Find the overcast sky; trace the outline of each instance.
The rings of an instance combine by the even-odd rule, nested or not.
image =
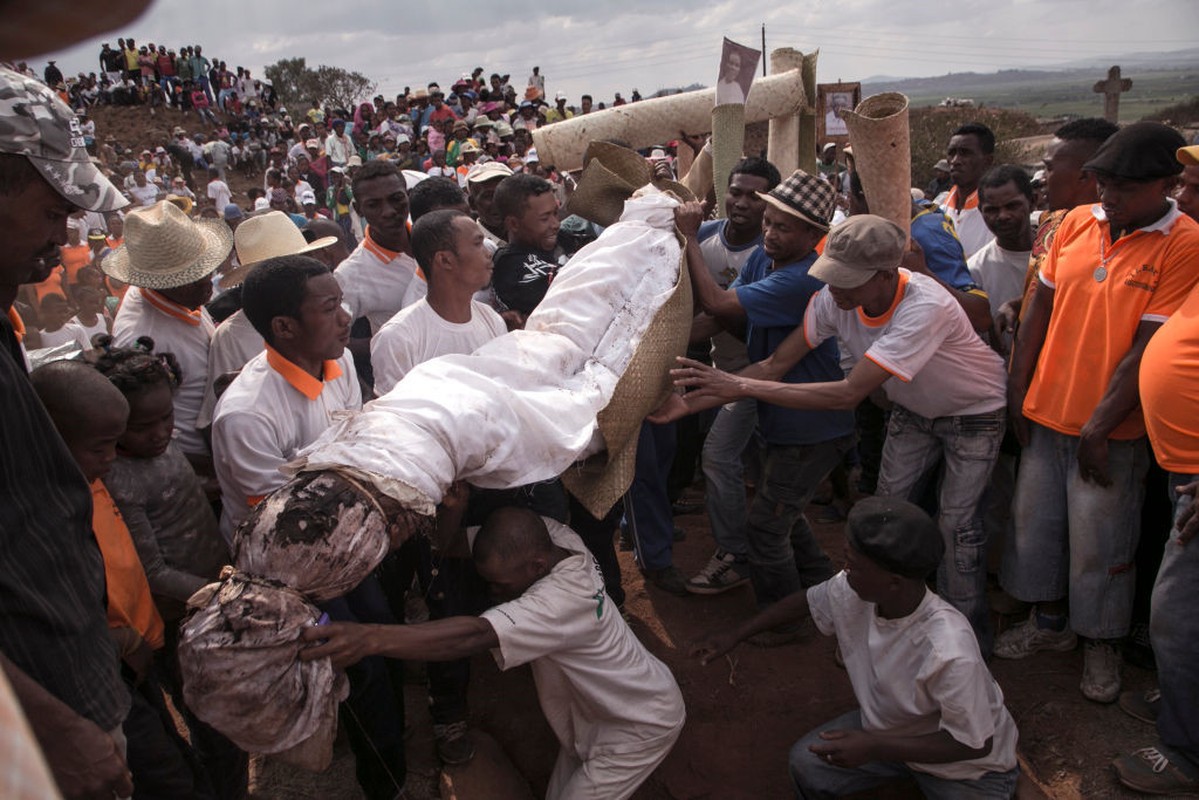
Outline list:
[[[762,23],[766,23],[766,51],[786,45],[807,52],[820,48],[818,81],[859,80],[878,75],[914,77],[959,72],[1048,66],[1082,58],[1195,47],[1199,0],[923,0],[914,3],[901,0],[729,0],[721,3],[690,0],[523,0],[417,3],[388,0],[157,0],[142,18],[121,30],[30,62],[39,75],[47,58],[55,58],[65,74],[97,70],[100,43],[128,34],[141,43],[202,45],[206,55],[248,68],[261,78],[264,66],[283,58],[304,56],[310,66],[329,64],[363,72],[386,94],[436,81],[446,86],[478,65],[490,72],[510,73],[515,86],[523,87],[533,65],[540,65],[549,94],[565,90],[573,105],[585,91],[601,103],[637,88],[646,96],[660,88],[715,81],[722,35],[760,48]]]

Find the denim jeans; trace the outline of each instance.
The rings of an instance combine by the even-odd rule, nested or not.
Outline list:
[[[1157,663],[1161,702],[1157,725],[1160,741],[1176,755],[1186,759],[1192,767],[1199,769],[1199,613],[1199,537],[1184,547],[1179,541],[1180,531],[1175,527],[1166,546],[1153,591],[1150,629],[1151,642]],[[1170,494],[1175,503],[1175,518],[1192,505],[1192,498],[1175,492],[1176,487],[1199,480],[1199,475],[1171,473],[1169,483]]]
[[[766,445],[763,469],[759,487],[749,510],[748,541],[749,571],[757,603],[764,607],[800,590],[820,583],[835,574],[832,562],[816,541],[804,511],[822,482],[853,446],[855,437],[851,435],[811,445]]]
[[[633,540],[637,562],[643,570],[661,570],[672,566],[673,524],[672,506],[667,493],[667,481],[675,451],[675,425],[671,423],[663,425],[643,422],[639,433],[633,481],[625,497],[624,505],[625,513],[622,526]]]
[[[1018,766],[1006,772],[989,772],[975,780],[954,780],[938,777],[912,769],[903,762],[869,762],[854,768],[845,768],[830,764],[809,750],[809,746],[821,742],[820,732],[830,730],[861,729],[860,711],[853,710],[809,732],[791,748],[789,760],[790,773],[796,797],[802,800],[833,798],[866,791],[890,782],[910,778],[916,781],[924,797],[933,800],[964,800],[990,798],[1006,800],[1014,795],[1019,773]]]
[[[937,592],[967,617],[974,631],[984,658],[990,655],[992,640],[986,592],[986,533],[982,520],[980,502],[998,455],[1004,432],[1005,411],[1001,409],[986,413],[929,419],[896,404],[891,413],[883,454],[877,494],[913,500],[911,495],[920,477],[942,462],[944,467],[937,499],[937,519],[945,544],[945,554],[937,574]]]
[[[727,404],[720,408],[706,438],[702,453],[702,470],[705,477],[705,502],[713,537],[718,548],[734,555],[740,562],[746,559],[749,547],[746,534],[747,504],[742,455],[755,432],[757,421],[757,405],[754,399],[745,399]]]
[[[1030,442],[1022,454],[1013,509],[1014,531],[1007,544],[1000,576],[1002,587],[1015,598],[1027,602],[1046,602],[1069,598],[1071,628],[1080,635],[1093,639],[1123,638],[1129,631],[1136,576],[1135,555],[1140,533],[1140,516],[1149,457],[1145,439],[1109,442],[1108,471],[1113,485],[1105,487],[1083,480],[1077,462],[1078,437],[1063,434],[1030,422]]]

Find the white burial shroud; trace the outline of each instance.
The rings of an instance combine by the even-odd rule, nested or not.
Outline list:
[[[471,354],[442,356],[416,366],[390,392],[337,422],[284,469],[289,473],[327,469],[348,470],[418,513],[432,514],[452,481],[463,480],[481,488],[509,488],[556,477],[574,463],[603,449],[595,417],[608,403],[652,319],[672,293],[680,277],[681,249],[674,230],[675,199],[647,186],[626,202],[621,218],[575,256],[558,274],[540,305],[528,318],[525,328],[490,341]]]

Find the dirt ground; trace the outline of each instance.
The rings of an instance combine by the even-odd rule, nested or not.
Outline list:
[[[786,755],[792,743],[811,728],[855,706],[846,673],[835,665],[833,640],[820,636],[809,623],[799,642],[772,650],[744,644],[724,659],[705,668],[688,656],[689,645],[711,631],[725,629],[753,611],[752,590],[747,586],[716,596],[675,597],[645,585],[629,552],[620,554],[630,625],[647,647],[672,668],[687,702],[688,721],[672,753],[635,796],[636,800],[755,800],[790,797]],[[1020,754],[1025,767],[1018,798],[1117,798],[1138,796],[1120,788],[1109,765],[1114,756],[1153,743],[1154,729],[1125,715],[1115,705],[1103,706],[1084,700],[1078,689],[1082,652],[1042,654],[1024,662],[991,662],[1020,731]],[[471,694],[471,724],[487,745],[498,743],[495,754],[482,747],[483,759],[499,763],[499,773],[514,766],[535,799],[543,796],[558,745],[540,712],[528,668],[500,673],[489,656],[475,658]],[[333,765],[326,773],[314,775],[258,758],[253,765],[252,796],[261,800],[316,798],[343,800],[361,797],[353,777],[353,757],[342,738]],[[450,796],[465,800],[506,800],[521,793],[498,794],[494,781],[483,779],[484,788],[468,794],[466,780],[442,796],[423,686],[415,682],[408,687],[409,768],[408,793],[413,800]],[[687,536],[674,547],[675,564],[688,575],[702,567],[714,548],[703,512],[679,516],[674,520]],[[813,505],[809,513],[822,545],[838,563],[843,542],[841,522],[819,522],[830,509]],[[1124,687],[1138,689],[1153,685],[1152,673],[1126,665]],[[869,796],[897,798],[920,797],[912,785]]]

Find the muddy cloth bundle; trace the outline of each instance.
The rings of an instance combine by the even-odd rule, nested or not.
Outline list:
[[[337,705],[349,693],[344,674],[334,671],[328,660],[300,662],[300,633],[321,616],[314,603],[342,596],[369,575],[392,547],[414,532],[397,506],[348,476],[326,472],[304,474],[261,502],[237,531],[235,567],[226,567],[220,581],[198,590],[189,601],[191,612],[182,627],[179,648],[185,699],[194,713],[246,751],[278,755],[293,764],[320,771],[329,764],[337,722]]]

